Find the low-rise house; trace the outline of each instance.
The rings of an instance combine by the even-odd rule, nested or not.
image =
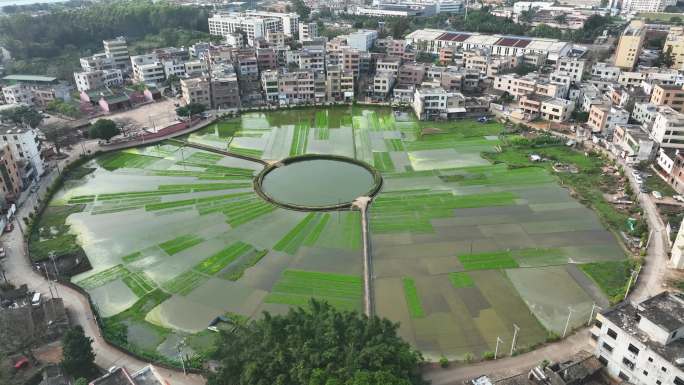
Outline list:
[[[634,108],[632,112],[632,119],[642,124],[646,128],[650,131],[650,130],[655,119],[658,108],[656,105],[648,102],[643,102],[641,103],[635,103]]]
[[[656,115],[651,132],[653,139],[658,143],[661,148],[665,148],[684,149],[684,113],[679,112],[670,107],[661,107]]]
[[[12,152],[12,157],[16,163],[18,163],[22,169],[20,172],[22,179],[29,181],[33,179],[37,179],[44,174],[44,165],[42,157],[41,143],[37,136],[37,130],[10,125],[0,124],[0,147],[7,145]],[[21,166],[22,163],[31,166],[28,168]]]
[[[186,104],[196,103],[201,104],[207,107],[211,107],[211,100],[210,83],[207,78],[199,77],[201,78],[184,78],[180,80],[182,97]]]
[[[613,134],[613,143],[617,151],[617,155],[631,163],[638,163],[644,161],[651,161],[656,157],[657,144],[643,128],[641,125],[629,124],[616,124]]]
[[[87,72],[74,72],[74,78],[78,92],[94,90],[105,87],[121,87],[123,84],[123,78],[121,70],[117,69],[112,70],[99,70]]]
[[[601,133],[605,136],[607,140],[612,140],[612,136],[613,130],[616,124],[623,124],[628,123],[629,117],[629,112],[623,109],[605,103],[601,104],[596,104],[592,105],[589,111],[588,125],[594,133]]]
[[[665,105],[670,107],[679,112],[684,112],[684,90],[681,86],[656,84],[653,88],[650,102],[656,105]]]
[[[373,77],[372,81],[372,85],[369,93],[372,98],[382,100],[386,100],[393,88],[396,81],[396,77],[395,74],[389,71],[382,71],[376,73]]]
[[[168,381],[162,377],[152,365],[149,365],[136,372],[130,374],[125,368],[119,367],[112,368],[102,376],[90,382],[89,385],[167,385]]]
[[[684,223],[682,223],[674,240],[670,255],[669,264],[672,268],[679,269],[684,269]],[[676,168],[677,172],[675,174],[677,175],[673,184],[672,184],[676,191],[681,194],[684,190],[684,172],[684,154],[678,154]]]
[[[426,69],[423,64],[415,63],[407,63],[402,65],[399,69],[397,77],[397,83],[403,85],[413,85],[415,86],[421,84],[426,74]]]
[[[637,385],[684,385],[684,371],[682,371],[682,359],[684,355],[684,293],[674,293],[666,291],[635,304],[625,302],[597,314],[591,333],[592,338],[595,342],[595,355],[606,367],[608,373],[617,379]]]

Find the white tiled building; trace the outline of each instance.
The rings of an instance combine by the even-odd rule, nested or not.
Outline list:
[[[684,385],[684,372],[682,368],[684,364],[684,294],[678,293],[663,292],[637,304],[623,303],[598,314],[594,325],[591,330],[592,339],[596,342],[595,354],[606,367],[610,375],[635,385]]]

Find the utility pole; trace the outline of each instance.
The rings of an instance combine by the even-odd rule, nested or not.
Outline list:
[[[518,331],[519,333],[520,328],[515,324],[513,324],[514,329],[514,333],[511,345],[511,349],[510,354],[512,357],[515,350],[515,345],[517,341]]]
[[[566,322],[562,338],[565,338],[566,335],[568,330],[571,317],[571,316],[573,312],[574,311],[572,307],[568,307],[569,313]]]
[[[588,326],[590,326],[593,320],[594,315],[594,311],[597,309],[601,310],[599,309],[602,309],[594,303],[593,303],[589,318],[587,325]]]
[[[499,344],[503,342],[498,335],[496,341],[496,346],[494,356],[494,360],[496,360],[498,356],[499,346]]]
[[[632,285],[635,278],[635,275],[636,271],[632,269],[631,273],[623,299],[624,300],[626,300],[628,296]]]

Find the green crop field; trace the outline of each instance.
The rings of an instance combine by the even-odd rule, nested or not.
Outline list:
[[[608,262],[599,262],[583,264],[579,265],[580,269],[588,275],[608,296],[610,300],[614,303],[622,301],[627,288],[626,286],[632,271],[633,264],[628,261],[610,261]]]
[[[306,151],[308,141],[309,129],[310,129],[309,125],[305,123],[301,123],[296,125],[294,129],[294,133],[290,149],[290,156],[300,155],[305,153]]]
[[[121,168],[145,168],[162,158],[126,152],[113,152],[98,158],[98,164],[107,170],[112,171]]]
[[[231,245],[211,256],[203,261],[195,267],[195,270],[210,275],[217,274],[238,257],[253,249],[250,245],[242,242],[236,242]]]
[[[294,270],[286,270],[276,284],[266,299],[266,303],[278,303],[294,305],[305,305],[312,298],[328,301],[331,305],[344,309],[353,309],[360,310],[363,292],[363,283],[361,278],[357,276]]]
[[[463,255],[459,255],[458,258],[462,264],[465,270],[477,270],[500,269],[517,268],[518,264],[512,257],[510,252],[502,251],[504,252],[496,252],[475,254]]]
[[[412,318],[421,318],[425,316],[425,313],[422,307],[420,298],[416,287],[415,282],[412,278],[405,277],[402,279],[405,298],[408,306],[409,312]]]
[[[275,244],[274,249],[292,254],[296,253],[300,246],[314,243],[319,236],[328,220],[323,214],[315,213],[310,213],[277,243]]]
[[[191,234],[185,234],[187,235],[182,235],[171,240],[159,244],[159,247],[163,250],[168,254],[171,255],[175,254],[199,244],[205,240],[195,235]]]
[[[374,152],[373,154],[374,160],[374,164],[375,168],[382,172],[391,172],[395,170],[395,168],[389,153],[387,152]]]
[[[452,272],[454,273],[449,273],[449,277],[450,281],[455,288],[459,288],[472,287],[474,286],[474,282],[472,278],[468,273],[464,272]]]
[[[171,293],[183,295],[187,295],[207,280],[205,276],[193,270],[185,272],[171,280],[167,282],[162,285],[163,289]]]

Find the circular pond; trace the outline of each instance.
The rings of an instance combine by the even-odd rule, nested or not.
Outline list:
[[[304,155],[289,158],[269,166],[262,171],[255,180],[255,187],[258,194],[270,202],[283,207],[299,210],[331,210],[349,207],[354,200],[361,196],[374,196],[380,188],[382,181],[379,173],[366,164],[346,157],[326,155]]]

